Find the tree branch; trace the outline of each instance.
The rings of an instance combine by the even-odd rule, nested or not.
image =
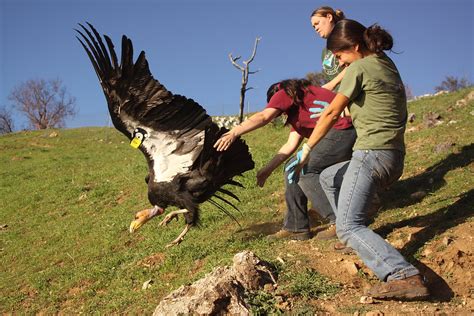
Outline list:
[[[259,42],[261,39],[261,37],[257,37],[255,41],[253,52],[249,60],[245,61],[244,64],[248,64],[252,62],[255,57],[257,51],[257,47]]]
[[[229,57],[231,62],[234,66],[235,67],[240,70],[243,71],[244,71],[244,68],[236,63],[236,61],[240,59],[242,57],[240,56],[234,58],[232,57],[232,53],[229,53]]]
[[[244,105],[245,97],[245,92],[254,88],[245,88],[248,82],[248,78],[249,74],[255,74],[260,70],[253,71],[249,71],[249,65],[254,59],[256,55],[257,49],[258,44],[262,37],[257,37],[254,46],[252,54],[248,60],[242,62],[244,66],[239,65],[236,61],[242,57],[240,56],[234,58],[230,52],[229,58],[233,66],[240,70],[242,73],[242,82],[240,92],[240,105],[239,103],[240,111],[239,120],[241,124],[243,120],[243,114],[245,103]]]
[[[75,99],[69,95],[59,79],[46,81],[42,79],[37,80],[30,80],[21,84],[13,90],[9,97],[13,102],[16,108],[26,116],[30,123],[31,127],[38,129],[50,128],[63,126],[66,116],[75,116]]]

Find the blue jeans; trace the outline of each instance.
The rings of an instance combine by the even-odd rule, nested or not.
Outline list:
[[[352,148],[356,138],[356,133],[354,128],[350,128],[343,130],[331,129],[329,132],[311,152],[305,175],[300,176],[298,183],[293,182],[291,185],[288,181],[288,172],[284,172],[285,188],[285,197],[287,208],[283,225],[283,229],[292,232],[302,232],[309,231],[310,227],[310,223],[307,208],[309,200],[322,218],[329,219],[330,223],[335,223],[335,215],[331,206],[320,184],[319,178],[322,171],[326,168],[336,163],[350,159],[352,152]],[[288,161],[288,165],[296,159],[294,157]]]
[[[407,262],[401,254],[381,237],[366,226],[367,211],[370,207],[377,189],[385,187],[396,181],[403,173],[404,153],[396,150],[355,150],[350,161],[339,163],[324,170],[320,177],[321,184],[336,215],[336,232],[339,239],[354,250],[369,268],[376,274],[379,279],[388,281],[396,279],[403,279],[420,273],[414,266]]]

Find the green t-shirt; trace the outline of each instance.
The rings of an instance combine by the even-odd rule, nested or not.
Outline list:
[[[322,64],[322,73],[324,74],[326,82],[328,82],[335,78],[343,69],[342,67],[339,67],[339,64],[335,56],[331,51],[326,48],[324,48],[322,52],[321,58]]]
[[[396,149],[405,152],[404,135],[407,118],[407,108],[405,90],[399,73],[393,61],[384,54],[380,56],[371,55],[351,63],[347,69],[338,91],[352,101],[349,106],[353,122],[357,132],[357,139],[353,150],[376,149]]]

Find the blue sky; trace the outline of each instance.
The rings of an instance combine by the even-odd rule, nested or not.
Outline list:
[[[250,69],[261,71],[249,78],[249,86],[256,88],[247,92],[247,101],[251,111],[262,109],[265,105],[266,88],[272,83],[286,78],[303,77],[308,72],[321,70],[320,54],[325,42],[315,34],[310,25],[309,14],[323,4],[342,9],[348,17],[359,21],[367,26],[377,22],[392,33],[395,41],[394,50],[400,54],[389,54],[397,65],[406,84],[410,86],[415,95],[430,93],[448,75],[464,77],[473,82],[474,62],[472,14],[474,10],[473,0],[403,0],[391,1],[369,0],[350,1],[262,0],[154,0],[117,1],[105,0],[0,0],[0,105],[9,105],[8,96],[14,87],[30,79],[61,79],[64,85],[77,100],[78,116],[65,122],[67,127],[108,125],[108,114],[104,97],[94,71],[73,30],[79,22],[90,21],[101,34],[109,34],[119,51],[122,33],[132,38],[136,55],[142,50],[146,52],[152,74],[171,91],[192,98],[201,104],[211,115],[236,114],[238,109],[241,73],[231,65],[227,54],[242,55],[242,59],[249,59],[256,36],[262,37],[255,60]],[[16,128],[24,127],[24,120],[15,114]]]

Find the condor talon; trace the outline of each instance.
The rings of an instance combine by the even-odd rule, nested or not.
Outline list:
[[[159,226],[166,226],[174,218],[177,220],[178,220],[178,216],[179,214],[183,214],[190,213],[188,210],[184,209],[180,210],[179,210],[171,212],[165,216],[165,217],[159,224]]]
[[[187,233],[191,227],[192,226],[191,224],[187,224],[183,230],[177,238],[168,244],[167,243],[166,248],[169,248],[173,246],[178,245],[184,240],[184,237]]]

